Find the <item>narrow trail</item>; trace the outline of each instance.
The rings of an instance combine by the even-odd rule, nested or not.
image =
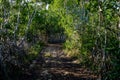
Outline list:
[[[32,66],[32,70],[31,68],[34,78],[35,79],[29,79],[32,80],[98,80],[95,78],[97,77],[93,75],[91,71],[81,66],[80,64],[76,63],[75,59],[73,59],[66,57],[62,49],[62,46],[59,44],[49,44],[47,45],[46,45],[39,55],[36,60],[34,60],[30,67]],[[41,56],[42,54],[42,58]]]

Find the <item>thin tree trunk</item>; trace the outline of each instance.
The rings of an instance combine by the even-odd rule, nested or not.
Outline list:
[[[21,42],[20,42],[18,46],[22,46],[21,45],[26,38],[27,36],[28,31],[30,28],[30,26],[34,17],[35,17],[37,9],[36,11],[36,8],[30,16],[27,24],[27,25],[25,33],[25,36],[23,37]]]
[[[99,42],[101,42],[100,30],[101,26],[103,22],[103,21],[102,17],[103,19],[102,11],[100,3],[100,1],[98,0],[99,13],[99,24],[97,28],[98,36],[99,41],[100,40]],[[105,55],[104,49],[102,48],[102,44],[101,47],[97,47],[103,50],[100,50],[103,52],[98,54],[101,54],[100,59],[101,57],[102,62],[99,67],[100,67],[100,70],[99,79],[102,80],[103,72],[103,63],[105,58],[104,53]],[[96,42],[98,43],[98,41]],[[99,43],[101,44],[103,43]],[[98,45],[100,44],[96,44]]]
[[[19,7],[18,11],[19,9],[17,16],[17,21],[14,31],[14,43],[16,46],[17,42],[16,44],[17,33],[16,33],[18,29],[19,24],[20,20],[19,22],[20,16],[20,5],[19,3]]]
[[[120,47],[120,14],[119,17],[118,29],[119,32],[118,33],[119,45],[119,49]],[[120,13],[120,8],[119,10],[119,15]]]

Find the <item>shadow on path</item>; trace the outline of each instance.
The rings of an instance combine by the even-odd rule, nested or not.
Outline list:
[[[63,54],[62,47],[59,45],[47,45],[40,54],[37,59],[33,61],[33,65],[32,63],[33,66],[31,70],[32,75],[30,76],[34,76],[34,79],[30,78],[29,80],[97,80],[97,76],[93,75],[92,71],[90,71],[90,70],[83,67],[81,66],[83,65],[78,64],[75,59],[72,59],[65,56],[65,54]],[[41,56],[42,56],[41,54],[46,54],[48,53],[53,55],[49,57],[44,57],[44,62],[41,61]]]

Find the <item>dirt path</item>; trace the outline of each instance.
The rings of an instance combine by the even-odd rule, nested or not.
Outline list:
[[[80,64],[76,63],[77,62],[73,59],[71,59],[65,56],[64,51],[63,53],[61,45],[57,44],[58,45],[54,44],[50,44],[45,47],[44,48],[41,52],[37,59],[33,61],[33,65],[32,63],[30,67],[32,67],[31,70],[33,74],[34,77],[35,78],[30,80],[98,80],[95,78],[97,77],[93,75],[91,71],[81,66]],[[42,59],[44,59],[40,56],[42,55],[46,56],[43,61]]]

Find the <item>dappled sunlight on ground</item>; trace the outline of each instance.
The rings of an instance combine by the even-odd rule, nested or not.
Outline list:
[[[46,45],[44,49],[41,52],[37,59],[33,61],[32,65],[31,63],[32,67],[31,69],[30,67],[31,72],[31,76],[34,76],[34,79],[29,79],[32,80],[97,80],[97,76],[94,75],[91,70],[87,69],[80,64],[78,64],[76,59],[72,59],[67,57],[66,56],[62,50],[62,48],[60,44],[56,45],[52,44],[50,45]],[[52,55],[48,56],[43,56],[47,54],[48,54],[48,53]],[[45,60],[40,60],[43,59]]]

